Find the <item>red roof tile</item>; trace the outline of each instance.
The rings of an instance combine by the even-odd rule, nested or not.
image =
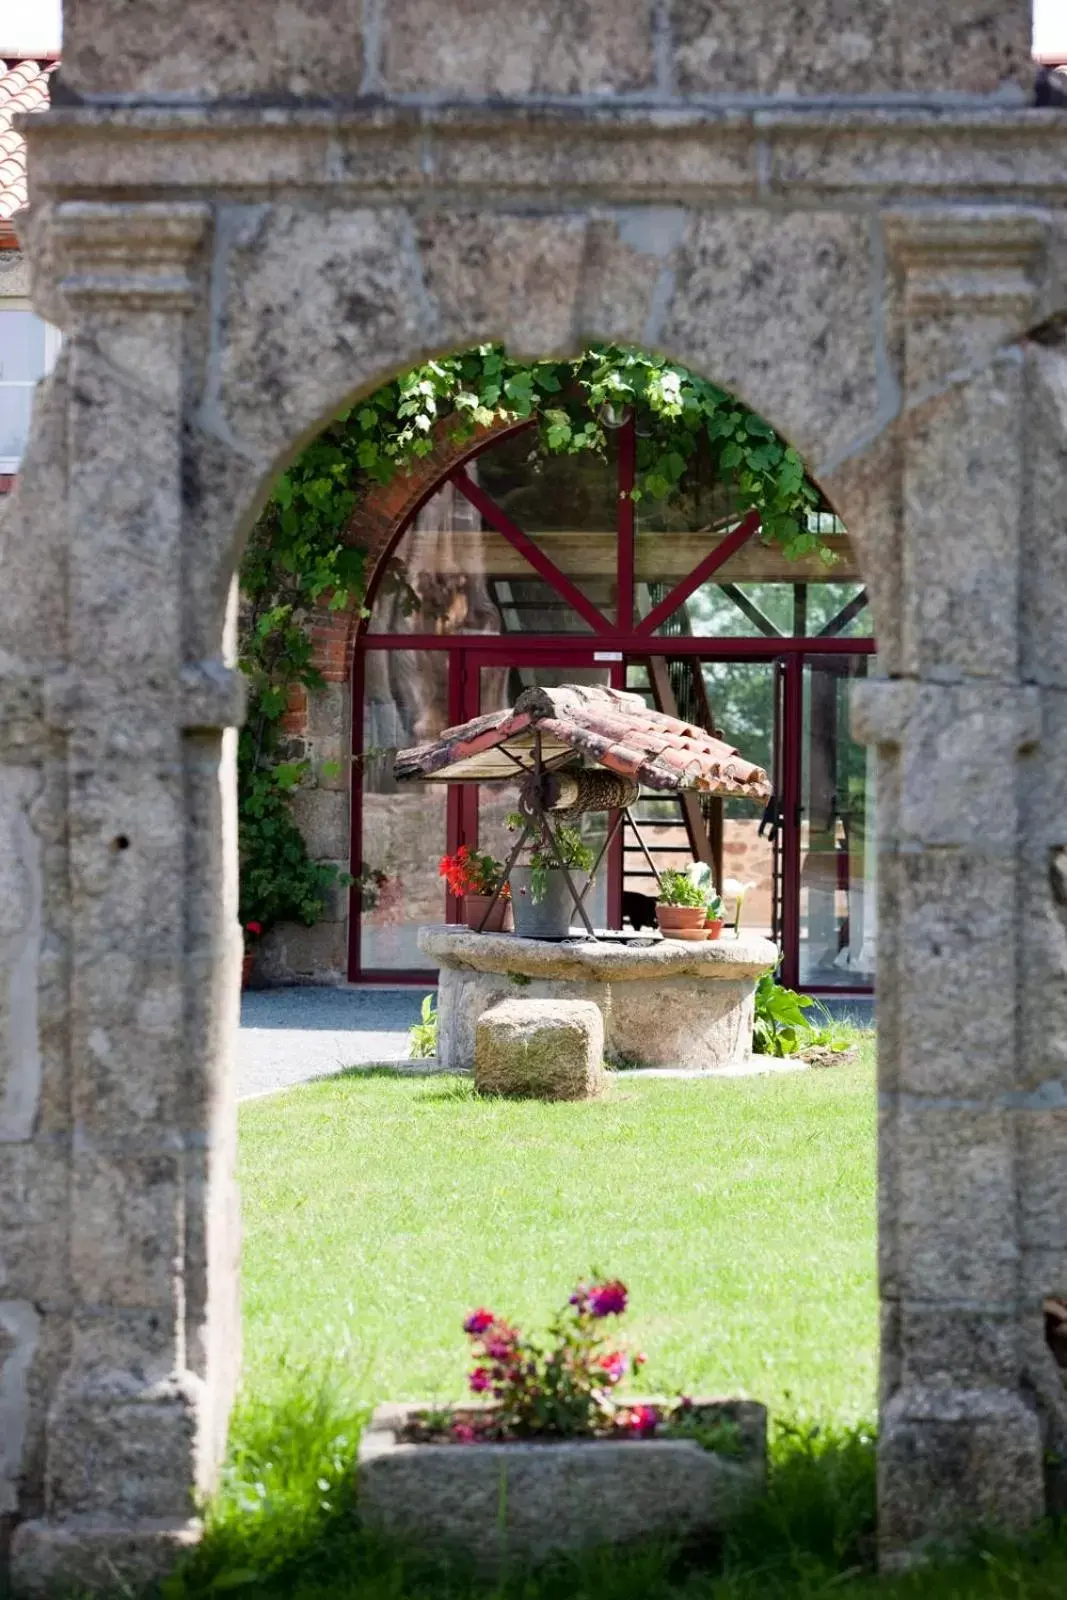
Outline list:
[[[695,726],[648,709],[640,696],[600,687],[573,685],[524,691],[514,706],[444,731],[436,740],[398,753],[394,766],[395,777],[463,781],[489,781],[534,766],[533,734],[540,731],[545,747],[545,758],[555,766],[570,750],[653,789],[694,789],[710,793],[766,798],[772,790],[765,772],[727,744]],[[512,759],[510,766],[500,756],[506,750]]]
[[[48,109],[50,93],[50,78],[57,65],[55,61],[0,61],[0,222],[7,222],[27,206],[26,163],[25,142],[21,134],[12,127],[12,119],[16,114],[38,112]]]

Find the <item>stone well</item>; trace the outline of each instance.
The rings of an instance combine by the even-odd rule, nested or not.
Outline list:
[[[440,964],[438,1003],[438,1055],[442,1068],[465,1071],[474,1069],[476,1021],[486,1009],[509,997],[595,1000],[603,1015],[606,1060],[617,1065],[689,1069],[728,1075],[752,1070],[753,995],[758,978],[778,961],[776,945],[752,933],[703,943],[658,939],[632,941],[575,939],[559,942],[528,940],[505,934],[480,934],[459,926],[425,926],[418,931],[419,949]]]

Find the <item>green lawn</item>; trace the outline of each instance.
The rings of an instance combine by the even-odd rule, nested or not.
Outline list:
[[[249,1105],[241,1112],[246,1358],[245,1393],[234,1419],[229,1460],[201,1548],[163,1587],[162,1600],[209,1600],[231,1590],[250,1600],[837,1600],[1062,1600],[1067,1591],[1067,1533],[1048,1526],[1027,1546],[982,1545],[970,1560],[881,1583],[874,1576],[874,1445],[871,1433],[875,1370],[873,1071],[869,1041],[858,1064],[785,1077],[713,1082],[653,1082],[620,1076],[604,1104],[568,1106],[480,1102],[463,1082],[352,1075]],[[775,1417],[768,1500],[718,1549],[693,1554],[665,1548],[603,1552],[531,1576],[514,1572],[490,1589],[465,1570],[369,1540],[353,1517],[352,1466],[362,1421],[377,1398],[448,1398],[463,1393],[465,1343],[458,1324],[480,1302],[540,1326],[579,1276],[592,1268],[623,1276],[632,1288],[631,1336],[649,1352],[648,1388],[749,1392],[769,1402]]]
[[[270,1390],[282,1352],[299,1363],[335,1356],[349,1373],[358,1399],[449,1399],[463,1394],[466,1348],[460,1321],[472,1306],[484,1304],[538,1327],[591,1267],[626,1280],[633,1298],[627,1325],[647,1356],[650,1389],[757,1395],[779,1413],[849,1421],[874,1415],[876,1353],[873,1082],[870,1059],[852,1067],[729,1081],[653,1081],[619,1075],[607,1100],[579,1105],[481,1101],[459,1080],[350,1076],[251,1104],[241,1118],[246,1369],[251,1390]]]

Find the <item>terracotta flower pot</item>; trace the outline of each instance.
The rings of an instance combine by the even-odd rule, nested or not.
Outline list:
[[[708,918],[706,922],[707,937],[712,940],[720,938],[725,924],[723,919],[712,919]]]
[[[657,919],[661,931],[666,938],[699,939],[706,937],[705,923],[706,912],[704,907],[671,906],[657,903],[656,908]]]
[[[514,924],[510,898],[499,897],[494,905],[484,928],[481,928],[482,920],[493,899],[492,895],[466,895],[464,899],[464,920],[467,927],[473,931],[496,932],[513,932]]]
[[[246,949],[243,953],[241,990],[249,989],[255,965],[256,957],[256,951]]]

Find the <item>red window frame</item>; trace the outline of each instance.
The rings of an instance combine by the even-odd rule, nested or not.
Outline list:
[[[508,437],[535,427],[536,421],[522,421],[481,441],[430,485],[394,532],[379,558],[366,599],[367,613],[357,632],[352,685],[351,863],[357,879],[362,867],[362,784],[356,777],[362,752],[364,652],[373,649],[442,650],[449,652],[448,716],[450,725],[476,715],[479,676],[482,665],[509,664],[579,667],[596,664],[596,656],[612,658],[614,686],[624,687],[627,664],[654,656],[696,656],[712,661],[780,662],[784,680],[781,723],[782,809],[782,912],[783,978],[796,983],[800,924],[800,785],[804,656],[834,654],[874,654],[875,639],[842,637],[839,633],[812,635],[663,636],[654,631],[761,528],[758,513],[752,511],[643,618],[636,618],[634,483],[636,478],[636,431],[631,417],[620,429],[616,534],[617,622],[612,623],[466,471],[470,462]],[[425,505],[449,480],[479,511],[484,521],[521,553],[532,569],[590,625],[590,634],[394,634],[370,632],[369,625],[375,594],[391,556]],[[360,901],[357,887],[350,892],[349,979],[355,982],[433,984],[432,971],[363,969],[360,957]],[[477,791],[473,786],[452,785],[446,807],[446,850],[477,842]],[[609,910],[613,921],[621,921],[621,838],[616,863],[609,862]],[[846,626],[860,608],[858,595],[830,625]],[[460,909],[448,894],[444,913],[449,922],[457,920]],[[841,986],[834,994],[868,992]]]

